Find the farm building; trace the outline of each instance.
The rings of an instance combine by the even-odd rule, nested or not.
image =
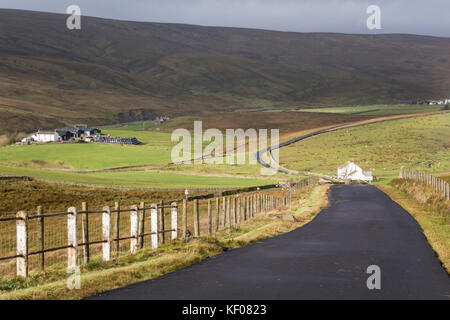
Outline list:
[[[68,140],[72,138],[77,138],[93,136],[97,136],[101,134],[101,130],[97,128],[89,128],[86,126],[76,126],[74,127],[67,127],[59,129],[56,129],[56,131],[62,138],[62,140]]]
[[[60,141],[61,139],[60,135],[55,131],[38,131],[38,132],[32,135],[31,138],[32,139],[37,142],[53,142]]]
[[[142,143],[136,138],[134,137],[129,138],[109,137],[102,136],[96,140],[96,142],[103,143],[115,144],[130,145],[138,145]]]
[[[338,175],[337,173],[338,178],[343,180],[364,181],[369,182],[373,181],[373,177],[371,172],[365,172],[358,166],[354,163],[349,161],[339,167],[338,168]]]

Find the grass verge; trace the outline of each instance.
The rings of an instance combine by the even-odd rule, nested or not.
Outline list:
[[[421,187],[416,184],[410,183],[400,183],[399,180],[393,180],[389,185],[378,185],[379,190],[380,189],[412,215],[421,227],[429,243],[437,254],[439,259],[446,270],[450,273],[450,213],[448,210],[448,204],[437,203],[436,199],[432,196],[422,200],[416,196],[424,197],[430,191],[425,187]]]
[[[143,250],[133,256],[125,255],[114,261],[106,262],[93,262],[82,267],[81,284],[81,290],[67,290],[66,282],[69,275],[62,271],[50,271],[44,274],[34,274],[28,280],[15,279],[0,281],[0,300],[25,299],[78,299],[160,276],[175,271],[223,252],[224,248],[238,248],[256,241],[271,237],[291,231],[311,221],[328,203],[327,193],[330,185],[319,186],[304,188],[297,193],[290,207],[264,214],[260,214],[236,227],[219,232],[213,237],[204,237],[191,241],[176,241],[160,247],[156,250]],[[288,221],[276,218],[277,214],[292,214],[298,221]]]

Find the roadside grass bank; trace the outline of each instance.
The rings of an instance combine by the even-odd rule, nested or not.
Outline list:
[[[377,187],[387,194],[392,199],[400,205],[414,217],[421,227],[429,243],[437,254],[439,259],[446,270],[450,273],[450,201],[445,201],[442,196],[435,193],[429,186],[425,186],[415,181],[395,179],[391,183],[384,185],[378,185]]]
[[[70,275],[65,273],[65,269],[63,265],[52,268],[43,273],[32,274],[27,280],[16,278],[6,280],[0,279],[0,300],[21,299],[78,299],[160,276],[180,269],[221,253],[225,250],[244,246],[253,242],[272,237],[291,231],[311,221],[328,203],[327,193],[330,185],[307,187],[300,190],[294,195],[294,200],[289,207],[263,214],[260,214],[236,227],[230,228],[218,233],[212,237],[191,238],[187,241],[179,240],[162,246],[155,250],[148,249],[141,251],[134,256],[124,255],[113,261],[107,262],[92,262],[81,267],[81,290],[67,290],[67,279]],[[294,216],[298,221],[289,221],[277,218],[278,214],[289,214]]]

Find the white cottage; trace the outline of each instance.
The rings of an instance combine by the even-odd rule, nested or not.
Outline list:
[[[345,180],[362,181],[370,182],[373,181],[373,177],[371,172],[365,172],[358,166],[354,163],[349,161],[342,165],[343,166],[338,167],[338,172],[337,174],[339,179]]]
[[[53,142],[60,141],[61,139],[58,133],[54,131],[38,131],[38,132],[32,135],[31,137],[34,141],[39,142]]]

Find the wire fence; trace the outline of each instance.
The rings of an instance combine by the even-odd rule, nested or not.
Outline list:
[[[26,277],[31,273],[65,268],[72,270],[80,265],[96,261],[108,261],[124,255],[134,254],[139,250],[146,248],[156,248],[175,239],[191,237],[210,236],[225,229],[235,227],[259,213],[271,211],[288,205],[292,200],[293,191],[306,186],[317,184],[317,179],[310,177],[299,182],[286,185],[271,185],[223,191],[217,194],[209,194],[156,203],[143,202],[130,206],[123,206],[118,202],[100,209],[90,209],[88,203],[83,202],[80,208],[72,207],[63,212],[47,212],[40,206],[33,212],[20,211],[16,214],[0,214],[0,277],[4,278],[16,276]]]
[[[434,188],[437,193],[442,193],[443,197],[448,200],[450,199],[450,184],[447,182],[441,179],[431,175],[425,172],[411,171],[404,169],[402,169],[399,176],[400,179],[410,179],[418,181],[422,183],[430,186]]]

